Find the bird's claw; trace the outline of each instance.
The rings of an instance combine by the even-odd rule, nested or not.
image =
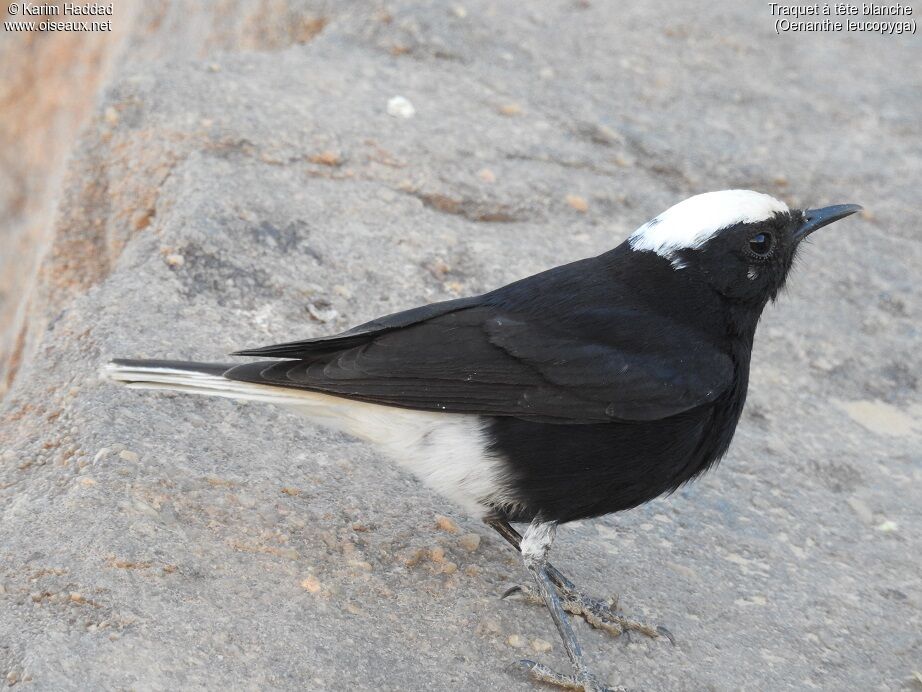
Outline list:
[[[586,671],[576,675],[567,675],[558,673],[544,664],[526,659],[522,659],[514,665],[535,680],[566,689],[587,692],[627,692],[625,687],[610,687],[603,685],[590,673]]]
[[[520,585],[515,585],[503,592],[504,593],[500,596],[500,600],[504,600],[510,597],[515,596],[522,594],[524,597],[525,588]],[[539,602],[543,605],[543,599]]]
[[[626,615],[618,608],[617,597],[612,598],[610,602],[605,602],[583,594],[573,589],[558,586],[557,590],[563,607],[568,613],[579,616],[594,628],[603,630],[615,637],[625,633],[637,632],[653,639],[661,637],[666,638],[675,646],[675,638],[667,628],[652,625]],[[514,597],[535,605],[544,605],[544,600],[535,590],[527,586],[516,585],[506,590],[500,598],[504,599]]]
[[[655,629],[658,634],[663,637],[669,640],[669,641],[672,646],[676,646],[676,641],[674,635],[666,627],[657,625]]]
[[[500,597],[501,601],[511,597],[514,600],[521,600],[528,603],[539,605],[544,605],[544,600],[534,589],[526,585],[516,585],[507,589]]]

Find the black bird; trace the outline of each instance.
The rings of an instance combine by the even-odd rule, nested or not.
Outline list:
[[[626,241],[605,254],[560,266],[481,295],[428,305],[383,317],[336,335],[240,351],[232,355],[268,358],[240,365],[148,360],[113,360],[107,367],[109,376],[137,388],[166,389],[274,403],[294,408],[317,422],[372,442],[427,484],[483,519],[520,551],[537,589],[513,588],[528,599],[544,601],[557,627],[574,669],[565,676],[531,660],[519,663],[537,679],[585,690],[604,689],[587,668],[565,610],[611,632],[633,629],[654,637],[668,632],[631,619],[607,604],[584,595],[546,560],[558,524],[630,509],[677,488],[709,468],[726,453],[746,400],[753,337],[764,306],[780,292],[802,241],[813,231],[862,209],[857,204],[796,211],[768,195],[741,189],[700,194],[682,201],[637,229]],[[509,523],[529,523],[523,537]]]

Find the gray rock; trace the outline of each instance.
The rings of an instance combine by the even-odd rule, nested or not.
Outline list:
[[[918,38],[847,34],[775,36],[767,9],[712,2],[676,18],[680,8],[558,2],[441,4],[413,1],[374,11],[360,3],[300,4],[277,27],[324,18],[263,45],[239,40],[184,53],[181,32],[161,60],[150,54],[156,39],[136,28],[94,117],[73,152],[46,258],[30,301],[20,358],[0,414],[0,675],[42,689],[534,689],[506,666],[524,653],[507,642],[554,642],[539,658],[561,669],[567,665],[546,612],[496,598],[525,574],[502,541],[360,445],[274,408],[122,390],[100,379],[99,366],[112,356],[220,359],[233,349],[328,333],[397,309],[484,290],[552,265],[606,250],[648,218],[689,193],[734,186],[758,188],[796,205],[861,202],[869,212],[816,238],[783,299],[766,314],[755,352],[750,403],[729,456],[700,482],[633,512],[563,528],[554,561],[589,591],[620,594],[623,607],[668,625],[679,644],[618,639],[578,626],[587,654],[604,680],[646,690],[911,689],[922,651],[922,489],[920,355],[919,75]],[[435,525],[436,514],[450,514],[463,533],[483,536],[475,553]],[[391,118],[385,105],[397,93],[415,105],[414,118]],[[914,424],[878,424],[894,408]],[[202,26],[194,12],[183,33]]]

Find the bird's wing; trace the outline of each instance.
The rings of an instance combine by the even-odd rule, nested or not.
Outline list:
[[[420,309],[373,322],[327,341],[299,342],[300,346],[243,352],[248,354],[280,356],[302,360],[257,362],[234,367],[224,375],[231,379],[318,391],[375,403],[417,409],[527,418],[562,423],[586,423],[616,420],[653,420],[668,417],[715,400],[728,388],[734,376],[732,359],[694,334],[639,311],[593,310],[570,318],[567,323],[519,315],[488,304],[454,302],[458,307],[438,308],[429,317]]]

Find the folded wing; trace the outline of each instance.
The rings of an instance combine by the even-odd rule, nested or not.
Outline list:
[[[260,361],[234,367],[224,375],[230,379],[323,392],[369,402],[416,409],[516,417],[559,423],[595,423],[616,420],[657,420],[712,402],[728,389],[734,376],[731,358],[697,335],[638,311],[598,308],[569,316],[564,320],[519,314],[473,297],[419,308],[376,320],[336,336],[244,351],[239,354],[294,359],[279,361]]]

